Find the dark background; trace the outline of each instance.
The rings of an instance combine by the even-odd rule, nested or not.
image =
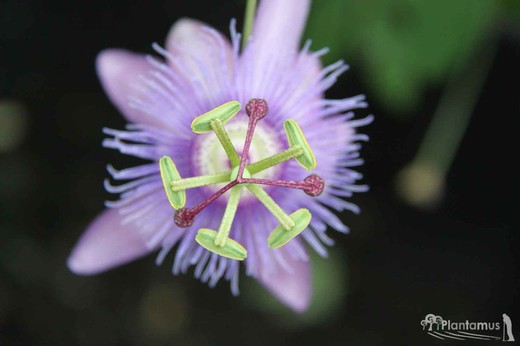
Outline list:
[[[101,147],[103,125],[122,129],[124,121],[102,92],[93,66],[98,51],[110,47],[120,47],[152,54],[151,42],[162,42],[171,24],[180,17],[194,17],[209,23],[227,34],[230,17],[242,19],[243,1],[194,1],[189,5],[176,1],[134,2],[58,2],[0,1],[0,106],[0,222],[0,345],[282,345],[295,344],[379,345],[442,344],[424,333],[419,323],[427,313],[435,313],[453,321],[502,321],[502,312],[511,316],[516,339],[520,339],[520,314],[516,313],[519,295],[518,255],[519,235],[513,224],[513,212],[517,210],[516,165],[518,157],[518,107],[520,40],[518,17],[501,17],[489,29],[497,48],[464,137],[446,177],[444,200],[434,209],[423,209],[404,203],[395,189],[396,174],[413,158],[444,90],[445,80],[426,85],[420,92],[420,102],[403,117],[373,94],[361,57],[352,56],[352,68],[327,95],[336,99],[366,92],[376,121],[364,130],[372,139],[361,151],[367,163],[361,170],[372,191],[352,198],[363,210],[361,215],[340,215],[352,231],[350,235],[333,234],[337,243],[329,260],[314,258],[316,294],[310,312],[298,316],[268,297],[255,282],[241,274],[241,296],[233,299],[224,280],[211,290],[188,275],[174,278],[170,273],[171,254],[161,267],[154,266],[154,255],[95,277],[75,277],[65,266],[67,256],[87,224],[103,207],[103,201],[111,196],[102,189],[106,163],[111,162],[122,168],[133,161]]]

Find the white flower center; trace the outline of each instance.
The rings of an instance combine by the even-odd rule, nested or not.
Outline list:
[[[211,133],[198,136],[195,143],[194,152],[194,162],[196,170],[195,175],[209,175],[231,170],[231,164],[225,152],[216,135]],[[281,152],[284,148],[283,144],[273,128],[264,121],[257,123],[249,151],[247,164],[255,163],[263,159]],[[239,115],[224,126],[237,152],[241,156],[248,126],[248,117]],[[255,178],[274,179],[279,175],[280,166],[276,166],[255,174]],[[205,187],[212,193],[224,186],[226,184],[216,184]],[[242,199],[248,198],[252,195],[248,192],[244,191]]]

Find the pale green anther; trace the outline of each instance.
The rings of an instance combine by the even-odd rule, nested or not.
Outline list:
[[[231,189],[230,195],[228,199],[227,204],[219,230],[217,235],[215,239],[215,245],[219,247],[224,247],[228,238],[231,228],[237,209],[240,199],[242,188],[241,186],[236,186]]]
[[[192,131],[196,133],[205,133],[213,130],[211,124],[212,120],[220,120],[222,124],[224,124],[234,117],[239,111],[241,107],[240,103],[237,101],[230,101],[218,107],[213,109],[208,112],[197,117],[192,121],[191,126]]]
[[[289,145],[291,147],[298,145],[303,149],[303,153],[299,156],[296,157],[297,162],[305,169],[310,171],[316,168],[316,159],[300,127],[295,120],[289,119],[284,122],[284,127]]]
[[[272,198],[258,185],[253,184],[249,184],[247,187],[249,191],[255,195],[262,204],[267,208],[286,230],[290,230],[295,226],[294,222]]]
[[[237,153],[235,148],[230,139],[228,134],[224,128],[221,119],[213,119],[210,123],[211,127],[217,136],[229,159],[231,163],[232,167],[239,166],[240,164],[240,158]]]
[[[274,229],[270,235],[268,239],[268,246],[274,249],[278,248],[284,245],[292,239],[301,233],[310,223],[312,216],[309,210],[302,208],[291,214],[290,217],[293,221],[294,225],[291,229],[287,230],[281,225]]]
[[[224,257],[225,257],[237,260],[244,260],[247,256],[247,250],[240,244],[234,240],[229,238],[226,241],[224,246],[219,246],[215,245],[215,241],[218,233],[210,229],[203,228],[199,230],[195,239],[199,244],[208,250]]]
[[[247,168],[251,174],[255,174],[266,169],[273,167],[279,164],[289,160],[297,157],[303,154],[303,150],[301,146],[296,145],[292,147],[285,150],[284,151],[247,166]]]
[[[172,188],[172,183],[182,179],[175,165],[170,157],[164,156],[159,160],[160,172],[164,188],[168,199],[173,208],[177,210],[184,207],[186,203],[186,193],[184,190],[178,191],[174,191]]]
[[[186,178],[172,182],[171,187],[173,191],[180,191],[198,187],[205,186],[218,183],[228,182],[230,178],[231,171],[227,171],[229,172],[224,172],[211,175],[201,176]]]

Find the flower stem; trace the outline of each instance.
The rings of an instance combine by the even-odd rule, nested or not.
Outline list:
[[[463,70],[463,73],[455,74],[448,84],[435,113],[414,160],[416,162],[429,162],[434,164],[444,177],[445,176],[453,161],[459,145],[463,137],[469,122],[479,95],[486,78],[488,75],[496,48],[496,47],[485,51],[480,58],[475,60],[468,68]]]
[[[252,28],[256,10],[257,4],[257,0],[248,0],[246,6],[244,24],[243,28],[242,45],[242,49],[243,51],[250,37],[252,32]]]
[[[240,163],[240,159],[222,123],[219,119],[215,119],[210,122],[211,127],[218,138],[228,157],[231,163],[232,167],[237,167]]]
[[[294,222],[283,210],[260,186],[256,185],[247,185],[248,190],[255,195],[262,204],[267,208],[286,230],[289,230],[295,226]]]
[[[229,235],[234,218],[236,213],[240,198],[242,187],[236,185],[231,191],[227,204],[220,227],[215,239],[215,245],[220,247],[224,246]]]
[[[251,174],[255,174],[259,172],[277,165],[283,162],[287,161],[300,155],[303,153],[303,149],[298,145],[296,145],[284,151],[247,166],[247,168]]]
[[[228,182],[230,177],[231,171],[227,171],[229,172],[224,172],[211,175],[201,176],[192,177],[174,181],[171,184],[173,191],[180,191],[198,187],[205,186],[218,183]]]

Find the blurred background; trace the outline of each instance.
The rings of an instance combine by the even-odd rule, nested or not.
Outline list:
[[[514,123],[519,115],[520,2],[515,0],[322,0],[314,2],[305,38],[313,38],[313,48],[330,47],[325,64],[343,57],[352,67],[327,94],[334,99],[366,93],[371,108],[358,116],[375,113],[377,121],[362,130],[372,138],[361,152],[367,163],[360,169],[372,191],[352,198],[363,209],[360,216],[347,213],[340,216],[352,231],[350,235],[333,234],[336,244],[329,259],[313,258],[315,296],[310,311],[298,316],[267,295],[254,281],[241,275],[241,297],[233,298],[225,281],[211,290],[188,275],[174,278],[170,273],[171,258],[161,267],[154,266],[154,255],[95,277],[75,277],[65,266],[67,256],[87,224],[103,209],[103,201],[110,197],[101,187],[108,161],[124,168],[126,159],[100,146],[103,126],[122,128],[125,122],[103,93],[94,70],[95,55],[104,48],[119,47],[152,54],[151,42],[162,42],[173,21],[186,16],[200,19],[227,33],[230,17],[242,21],[245,1],[202,1],[106,2],[0,1],[0,345],[290,345],[294,344],[377,345],[443,344],[424,333],[419,323],[427,313],[435,313],[453,321],[501,321],[502,312],[512,317],[514,334],[520,339],[520,314],[514,312],[519,299],[519,234],[512,222],[518,199],[513,179],[518,156]]]

